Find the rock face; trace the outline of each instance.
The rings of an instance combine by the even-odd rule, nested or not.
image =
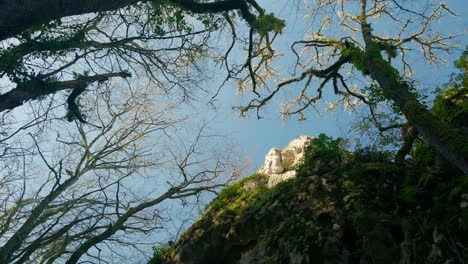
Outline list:
[[[313,138],[309,136],[300,136],[300,137],[291,141],[285,148],[281,150],[276,148],[272,148],[265,157],[265,161],[263,165],[259,170],[258,173],[264,174],[269,176],[268,185],[269,189],[279,183],[290,179],[295,177],[296,173],[294,167],[301,163],[304,157],[304,150],[307,145]]]
[[[285,169],[284,168],[282,164],[282,155],[281,150],[276,148],[272,148],[268,153],[265,158],[265,162],[264,164],[259,171],[260,173],[269,174],[279,174],[283,173]]]

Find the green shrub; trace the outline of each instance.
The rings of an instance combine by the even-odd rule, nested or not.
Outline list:
[[[353,159],[355,162],[364,163],[373,163],[390,162],[393,156],[392,152],[386,151],[378,151],[370,147],[366,147],[362,148],[359,148],[354,151],[354,155]]]
[[[158,264],[162,263],[162,260],[165,254],[167,254],[170,250],[170,246],[166,244],[162,244],[153,247],[153,256],[148,263],[149,264]]]
[[[306,146],[304,154],[304,159],[303,163],[298,166],[296,170],[298,177],[303,177],[308,176],[312,173],[317,173],[319,174],[331,169],[330,164],[335,162],[335,165],[339,165],[344,159],[346,154],[344,150],[343,151],[345,141],[341,138],[334,139],[325,135],[326,134],[320,134],[318,137],[310,141],[310,143]]]

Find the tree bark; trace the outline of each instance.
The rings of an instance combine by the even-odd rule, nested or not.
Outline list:
[[[141,2],[146,2],[149,0],[0,0],[0,40],[4,40],[15,36],[30,28],[53,20],[75,15],[114,10]],[[253,19],[246,1],[236,0],[228,0],[204,3],[200,3],[193,0],[170,0],[173,4],[178,5],[184,9],[189,10],[195,13],[215,13],[233,10],[240,10],[244,19],[251,24]]]
[[[414,142],[417,138],[418,137],[418,133],[416,129],[412,126],[408,124],[404,124],[402,128],[402,133],[404,142],[400,149],[397,152],[395,156],[395,163],[400,164],[404,164],[405,160],[405,158],[410,152],[413,146]]]
[[[394,74],[394,68],[387,62],[379,58],[373,58],[370,56],[366,56],[366,59],[362,61],[364,65],[374,79],[378,82],[388,100],[393,100],[411,124],[415,126],[417,130],[431,145],[435,149],[440,153],[451,163],[460,169],[464,173],[468,175],[468,141],[464,136],[432,114],[425,106],[420,103],[414,95],[410,92],[410,88],[407,82],[401,81],[395,78]]]

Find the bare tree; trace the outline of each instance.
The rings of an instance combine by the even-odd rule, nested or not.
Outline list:
[[[465,173],[468,173],[467,153],[468,149],[466,136],[432,114],[421,101],[416,80],[412,79],[413,74],[412,63],[407,59],[419,50],[422,58],[429,64],[437,64],[444,60],[442,53],[449,53],[454,46],[450,43],[458,36],[434,31],[432,24],[445,16],[457,15],[441,1],[427,1],[407,7],[409,2],[380,0],[340,1],[332,0],[313,1],[307,6],[309,16],[313,18],[311,31],[306,39],[294,42],[291,47],[296,57],[295,72],[292,78],[278,80],[273,87],[268,87],[269,83],[265,77],[277,75],[275,68],[264,62],[272,59],[271,53],[261,54],[255,58],[255,68],[246,72],[244,79],[239,79],[241,90],[252,89],[259,97],[252,100],[245,106],[239,108],[243,114],[250,110],[258,111],[287,86],[297,85],[301,87],[293,99],[283,104],[283,116],[298,115],[301,121],[305,118],[304,112],[322,99],[325,89],[331,89],[339,98],[332,106],[340,102],[352,107],[359,103],[367,105],[373,122],[380,131],[404,127],[412,135],[405,138],[411,141],[415,138],[415,133],[422,135],[439,153]],[[387,99],[405,118],[404,123],[391,123],[384,126],[380,121],[376,112],[378,104]],[[257,50],[270,48],[265,43],[259,42]],[[263,89],[261,96],[255,88],[256,83]],[[361,84],[357,85],[353,80],[360,80]],[[404,156],[408,152],[398,154]]]
[[[78,102],[83,105],[83,114],[91,113],[86,124],[78,121],[70,123],[60,119],[56,120],[40,134],[31,134],[24,128],[4,141],[10,145],[16,140],[31,145],[12,156],[5,155],[0,158],[2,167],[0,181],[0,263],[53,263],[57,261],[76,264],[79,260],[95,260],[111,262],[101,257],[107,254],[118,256],[119,252],[112,252],[117,246],[130,247],[139,250],[138,242],[145,243],[144,238],[162,228],[164,223],[170,220],[164,211],[168,201],[176,199],[198,199],[202,193],[213,190],[238,176],[239,159],[226,150],[210,153],[203,127],[192,137],[191,142],[177,140],[177,133],[188,117],[178,116],[174,109],[177,103],[169,103],[157,99],[161,92],[150,86],[129,85],[127,89],[122,89],[123,83],[115,84],[108,83],[104,86],[89,92]],[[140,240],[132,240],[136,235]]]
[[[117,245],[141,250],[138,246],[143,240],[133,238],[156,232],[165,221],[170,221],[164,210],[168,200],[197,201],[203,192],[212,191],[238,175],[237,165],[239,157],[229,156],[230,150],[221,150],[208,157],[205,150],[214,143],[207,144],[204,129],[198,133],[190,144],[176,137],[178,130],[185,123],[185,118],[167,117],[175,114],[175,106],[193,97],[193,88],[202,88],[206,61],[225,61],[224,52],[220,53],[210,44],[212,33],[227,30],[233,33],[233,46],[235,39],[235,17],[239,15],[252,28],[251,36],[257,31],[265,37],[269,31],[279,31],[270,26],[273,16],[266,14],[255,1],[233,1],[209,2],[183,1],[82,1],[67,4],[62,1],[34,1],[21,5],[17,1],[0,2],[2,27],[0,31],[0,76],[2,83],[9,82],[0,93],[1,130],[0,137],[1,156],[0,201],[0,263],[52,263],[56,261],[74,263],[83,259],[109,262],[101,256],[107,254],[120,255],[112,249]],[[29,104],[35,118],[18,121]],[[125,79],[118,85],[109,85],[117,79]],[[180,142],[180,150],[169,147]],[[169,98],[170,104],[160,98]],[[64,115],[71,123],[64,122]],[[147,85],[135,85],[140,81]],[[251,46],[250,53],[255,53]]]

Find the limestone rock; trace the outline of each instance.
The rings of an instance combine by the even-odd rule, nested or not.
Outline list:
[[[267,186],[270,188],[276,185],[281,182],[295,177],[296,175],[294,168],[297,165],[303,160],[304,156],[304,150],[307,145],[313,138],[309,136],[304,136],[304,135],[293,140],[284,148],[282,150],[275,148],[270,149],[270,150],[266,156],[264,164],[258,172],[269,176],[269,178]]]
[[[265,161],[263,166],[262,167],[259,171],[260,173],[267,174],[280,174],[284,172],[284,168],[282,164],[282,154],[281,150],[276,148],[272,148],[268,153],[265,158]]]
[[[289,171],[287,171],[281,174],[270,174],[269,177],[267,185],[268,188],[271,188],[276,185],[282,182],[296,177],[296,172],[293,170]]]

